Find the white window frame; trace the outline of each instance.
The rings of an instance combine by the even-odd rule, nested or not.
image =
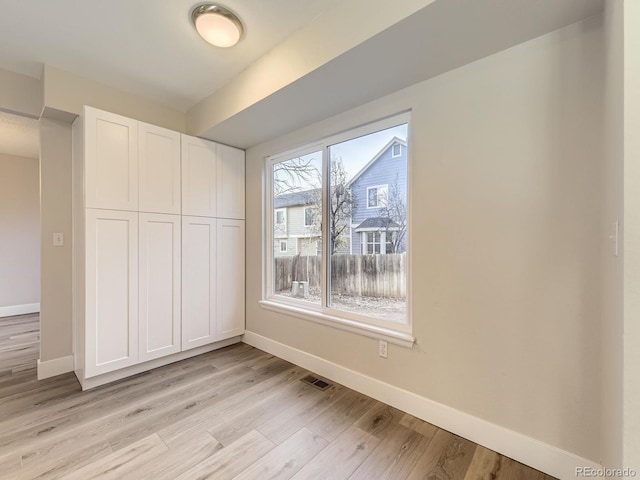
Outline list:
[[[280,248],[279,249],[279,253],[287,253],[288,251],[288,241],[286,240],[279,240],[279,244]],[[284,246],[284,251],[283,248],[283,244]]]
[[[392,158],[397,158],[401,156],[402,156],[402,144],[398,143],[394,143],[391,148]],[[396,155],[395,151],[395,147],[398,147],[398,152]]]
[[[385,195],[388,196],[388,184],[380,184],[382,185],[369,186],[366,191],[366,195],[367,209],[378,209],[384,206],[379,193],[376,190],[376,200],[377,204],[375,206],[371,206],[369,202],[370,198],[369,191],[374,189],[379,190],[385,189]]]
[[[378,254],[382,254],[382,242],[384,237],[384,233],[376,230],[372,230],[374,231],[369,231],[363,232],[364,236],[364,248],[367,255],[375,254],[375,245],[379,245],[380,252]],[[370,253],[368,248],[369,244],[373,246],[373,253]],[[371,233],[374,237],[372,242],[369,241],[369,236]],[[379,236],[378,242],[375,241],[375,236],[377,233]]]
[[[402,124],[408,124],[409,134],[411,129],[410,111],[354,128],[313,143],[277,154],[265,157],[265,175],[263,211],[264,242],[263,259],[263,295],[260,304],[264,309],[363,335],[371,338],[382,339],[394,344],[409,348],[414,344],[411,301],[411,222],[407,227],[407,310],[406,323],[400,324],[355,313],[335,309],[328,306],[328,261],[322,261],[321,289],[323,293],[320,304],[276,294],[273,290],[274,278],[273,266],[274,262],[273,207],[273,166],[279,162],[321,151],[322,159],[323,182],[321,235],[323,239],[322,246],[322,257],[326,260],[330,233],[326,227],[328,222],[323,221],[327,211],[328,195],[328,151],[330,146]],[[408,157],[407,168],[407,216],[411,219],[411,163]]]
[[[304,226],[307,227],[313,227],[314,225],[313,223],[309,224],[307,224],[307,210],[309,210],[314,208],[316,207],[310,206],[306,206],[305,208],[304,206],[303,218],[304,216],[303,222],[304,220]]]
[[[285,231],[286,231],[287,222],[286,209],[287,208],[280,208],[274,210],[275,224],[276,226],[280,226],[284,227]],[[277,222],[277,217],[280,212],[283,214],[283,220],[282,224]]]

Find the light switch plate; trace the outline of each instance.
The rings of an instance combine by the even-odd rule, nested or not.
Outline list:
[[[63,233],[58,233],[53,233],[53,246],[63,246],[64,244],[64,238]]]

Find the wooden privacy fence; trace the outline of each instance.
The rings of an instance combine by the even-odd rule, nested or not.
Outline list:
[[[333,293],[362,296],[401,298],[406,298],[406,254],[387,254],[385,255],[332,255],[331,260],[331,288]],[[321,256],[294,256],[292,257],[275,257],[274,282],[275,292],[290,291],[293,281],[308,281],[310,288],[320,288],[322,269]]]

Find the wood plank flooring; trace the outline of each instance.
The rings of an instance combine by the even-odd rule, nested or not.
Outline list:
[[[552,478],[343,386],[336,384],[323,392],[298,380],[310,372],[241,343],[82,393],[73,373],[42,381],[36,379],[39,336],[37,314],[0,319],[0,478],[5,479],[155,479],[177,480],[321,479],[336,480],[408,479],[467,480],[484,479],[505,480],[548,480]]]

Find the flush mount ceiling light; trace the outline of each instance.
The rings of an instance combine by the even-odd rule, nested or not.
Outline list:
[[[203,39],[214,46],[223,47],[230,47],[236,44],[240,39],[244,31],[242,23],[238,17],[232,12],[222,6],[210,3],[204,3],[194,8],[191,15],[195,28]]]

